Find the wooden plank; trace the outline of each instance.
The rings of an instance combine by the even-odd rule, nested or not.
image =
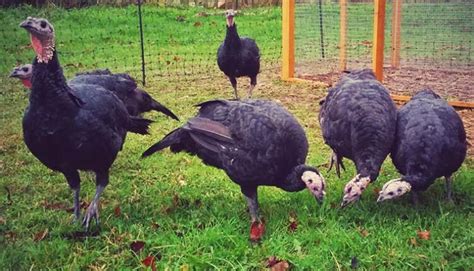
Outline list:
[[[294,77],[295,58],[294,54],[295,52],[295,48],[294,44],[295,40],[294,30],[295,24],[295,15],[294,11],[295,7],[295,0],[283,0],[282,3],[282,74],[281,76],[283,80],[286,80]]]
[[[448,101],[448,105],[449,104],[454,107],[462,109],[474,109],[474,102],[453,101]],[[405,103],[411,99],[411,96],[399,95],[391,95],[391,96],[394,101],[403,102]]]
[[[343,71],[347,69],[347,50],[346,46],[347,42],[346,36],[347,38],[347,0],[340,0],[340,30],[339,49],[340,47],[339,56],[339,71]]]
[[[385,12],[386,0],[374,0],[374,25],[373,48],[373,70],[375,74],[377,79],[382,82],[383,80],[384,43],[385,16]]]
[[[394,68],[400,68],[400,59],[401,37],[401,27],[402,5],[402,0],[393,0],[392,7],[392,25],[391,36],[392,40],[391,41],[392,45],[391,56],[391,66]]]

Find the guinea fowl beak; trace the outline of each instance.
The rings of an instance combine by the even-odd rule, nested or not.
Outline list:
[[[343,200],[343,202],[341,204],[341,208],[344,208],[346,207],[351,203],[347,200]]]

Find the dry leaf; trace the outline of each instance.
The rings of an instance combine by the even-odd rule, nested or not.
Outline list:
[[[273,271],[281,271],[288,270],[290,266],[288,262],[286,261],[277,259],[275,256],[272,256],[268,258],[266,262],[266,267]]]
[[[295,214],[290,214],[290,218],[289,220],[290,224],[289,224],[288,228],[290,232],[293,232],[297,230],[298,224],[297,219]]]
[[[198,21],[197,20],[194,24],[195,27],[199,27],[202,26],[202,22]]]
[[[151,255],[149,256],[148,256],[143,260],[142,261],[143,264],[147,267],[151,267],[152,271],[156,271],[155,258],[155,257]]]
[[[39,232],[35,234],[34,238],[32,239],[37,242],[39,241],[42,241],[48,234],[48,229],[46,229],[44,230]]]
[[[6,224],[6,219],[4,217],[0,216],[0,225]]]
[[[359,233],[362,237],[367,237],[369,234],[369,232],[365,229],[361,227],[358,227],[357,229]]]
[[[418,244],[416,238],[412,237],[411,239],[410,237],[410,244],[414,246],[418,246]]]
[[[428,231],[417,231],[417,236],[422,240],[429,240],[430,238],[430,232]]]
[[[141,241],[135,241],[130,244],[130,249],[136,253],[137,253],[141,250],[142,250],[145,244],[145,242]]]
[[[265,225],[262,221],[262,223],[257,222],[253,222],[251,225],[250,234],[250,239],[252,242],[256,242],[260,241],[265,231]]]
[[[120,217],[121,215],[121,209],[119,205],[117,205],[114,209],[114,213],[115,217]]]

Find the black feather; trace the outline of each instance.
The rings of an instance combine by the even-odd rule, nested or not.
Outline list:
[[[353,71],[344,75],[340,81],[330,90],[321,107],[319,118],[324,140],[338,156],[344,157],[353,160],[360,176],[370,176],[371,181],[375,181],[378,176],[382,163],[390,152],[395,138],[396,116],[396,108],[387,90],[376,80],[372,70]]]
[[[403,179],[411,184],[414,191],[421,191],[425,190],[433,183],[436,178],[444,176],[449,177],[459,169],[466,156],[467,146],[466,135],[461,118],[451,106],[437,94],[430,90],[422,90],[412,97],[413,98],[398,111],[396,141],[391,156],[394,164],[400,173],[404,175]]]

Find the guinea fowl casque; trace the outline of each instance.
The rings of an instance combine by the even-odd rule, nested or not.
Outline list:
[[[46,19],[29,17],[19,25],[29,32],[33,48],[36,54],[33,64],[32,86],[29,98],[30,101],[23,118],[23,130],[24,140],[31,153],[50,169],[63,173],[74,195],[74,213],[76,222],[80,216],[80,178],[78,170],[84,170],[93,171],[96,175],[96,193],[85,214],[83,224],[88,230],[90,222],[94,219],[99,225],[99,214],[98,207],[99,199],[109,180],[109,170],[124,142],[127,131],[136,133],[145,134],[151,121],[137,117],[130,117],[122,102],[112,93],[97,85],[83,84],[76,84],[73,89],[67,84],[61,68],[55,48],[54,37],[54,28]]]
[[[113,74],[107,69],[103,70],[97,70],[76,74],[76,77],[68,81],[68,84],[91,84],[98,85],[114,93],[124,104],[129,114],[133,116],[137,116],[150,111],[155,110],[164,114],[176,120],[179,120],[177,116],[170,110],[154,99],[146,92],[138,87],[134,79],[127,74]],[[15,77],[21,80],[26,88],[31,88],[32,64],[27,64],[22,66],[15,68],[10,75],[10,77]]]
[[[196,117],[189,119],[186,124],[170,133],[157,143],[144,152],[143,156],[148,156],[169,146],[172,152],[184,151],[200,157],[204,163],[224,170],[233,182],[239,185],[248,203],[252,223],[251,232],[262,223],[258,214],[258,207],[257,190],[258,186],[275,186],[289,192],[299,191],[307,187],[318,201],[322,201],[325,193],[325,181],[316,168],[304,165],[308,151],[308,143],[304,130],[290,113],[274,102],[261,100],[230,101],[226,100],[214,100],[202,103]]]
[[[466,135],[462,121],[452,106],[434,92],[428,89],[420,91],[406,104],[398,111],[396,140],[391,156],[393,162],[398,171],[402,174],[401,178],[388,181],[379,193],[378,202],[399,197],[410,191],[415,205],[418,201],[418,192],[426,190],[439,177],[445,177],[446,183],[446,192],[448,200],[452,200],[451,195],[451,177],[461,166],[466,156],[467,146]]]
[[[252,39],[245,37],[240,38],[237,32],[237,27],[234,20],[236,13],[234,10],[227,10],[225,14],[226,16],[227,27],[225,40],[218,49],[217,56],[217,62],[220,69],[229,79],[233,87],[236,99],[239,99],[237,88],[237,77],[247,76],[250,77],[250,87],[248,93],[249,99],[252,95],[252,92],[257,83],[257,75],[260,70],[260,54],[259,49],[255,41]]]
[[[382,163],[390,152],[394,142],[396,122],[396,108],[388,92],[381,83],[377,81],[372,71],[367,69],[347,73],[329,92],[325,99],[321,104],[319,119],[325,143],[329,145],[333,152],[331,157],[330,170],[334,164],[339,177],[340,167],[344,167],[342,163],[343,156],[354,162],[357,170],[357,175],[345,185],[342,207],[358,200],[363,192],[369,184],[377,179]]]

